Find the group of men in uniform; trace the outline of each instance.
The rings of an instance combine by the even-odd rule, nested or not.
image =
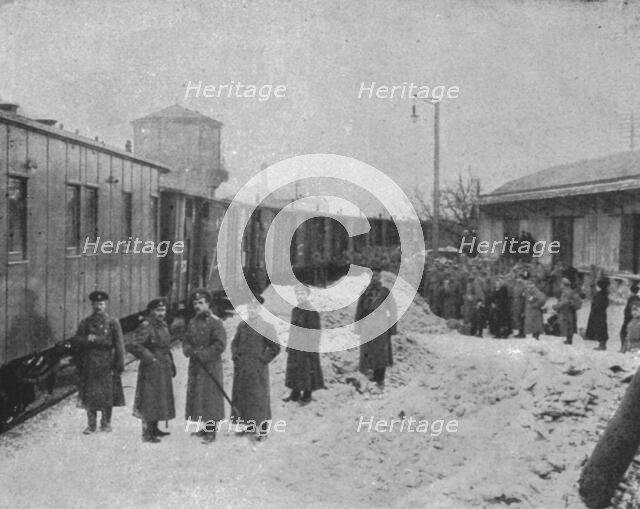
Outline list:
[[[422,293],[426,298],[433,313],[446,319],[462,320],[462,330],[472,335],[482,336],[484,329],[488,327],[490,334],[497,338],[507,338],[513,333],[519,338],[530,334],[537,339],[544,330],[543,311],[548,296],[554,295],[560,300],[557,312],[561,333],[570,344],[572,335],[576,332],[575,313],[580,306],[580,300],[574,288],[576,277],[575,270],[560,262],[550,270],[535,259],[528,263],[520,260],[501,259],[497,261],[470,259],[463,256],[458,260],[433,260],[423,275]]]
[[[119,321],[107,313],[108,295],[102,291],[94,291],[88,296],[94,313],[80,322],[73,343],[74,361],[77,367],[79,386],[78,405],[86,410],[88,423],[83,433],[91,434],[97,431],[97,412],[101,412],[100,430],[110,432],[112,407],[125,405],[121,376],[124,369],[125,350],[140,360],[132,414],[142,421],[142,441],[156,444],[169,433],[159,429],[159,423],[176,417],[172,379],[176,376],[176,368],[171,351],[172,338],[166,322],[167,302],[162,298],[153,299],[148,305],[148,315],[138,326],[126,348]],[[198,290],[190,297],[195,315],[188,323],[182,342],[182,352],[189,359],[185,416],[188,421],[198,421],[198,428],[193,434],[209,444],[215,440],[219,422],[225,419],[224,398],[228,399],[232,410],[231,422],[238,426],[237,435],[253,432],[257,441],[263,441],[266,437],[271,419],[270,386],[268,366],[280,352],[280,345],[272,339],[276,337],[275,327],[259,316],[264,298],[258,295],[247,306],[247,317],[238,326],[231,344],[231,357],[234,364],[232,399],[228,398],[223,387],[222,355],[227,345],[227,336],[222,322],[212,311],[212,295],[205,290]],[[288,354],[285,384],[292,392],[284,401],[297,401],[303,405],[311,401],[312,392],[325,387],[319,353],[321,329],[320,316],[309,302],[310,289],[303,284],[294,288],[298,304],[292,311],[292,329],[287,350]],[[360,370],[372,375],[379,388],[384,388],[385,369],[393,363],[391,336],[396,333],[396,305],[387,288],[382,285],[380,267],[374,267],[371,283],[358,300],[355,322],[374,313],[377,317],[369,328],[356,325],[359,333],[366,336],[372,327],[379,332],[360,345]]]

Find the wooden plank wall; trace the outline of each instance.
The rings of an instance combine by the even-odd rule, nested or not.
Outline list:
[[[7,308],[8,252],[8,245],[5,241],[3,249],[0,249],[0,338],[6,338],[7,330]],[[2,196],[6,196],[7,192],[7,171],[8,131],[7,126],[0,124],[0,192]],[[0,238],[7,239],[7,207],[5,203],[5,207],[0,207]],[[6,341],[0,341],[0,365],[4,364],[7,358],[6,345]]]

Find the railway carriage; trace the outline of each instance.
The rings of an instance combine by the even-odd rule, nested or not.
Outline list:
[[[158,295],[158,256],[126,253],[123,245],[118,253],[104,254],[101,249],[102,243],[142,239],[159,239],[159,175],[170,170],[164,166],[54,127],[51,121],[38,121],[21,116],[14,105],[3,105],[0,114],[0,237],[6,240],[0,254],[0,413],[14,413],[15,405],[24,406],[24,402],[13,402],[15,390],[11,385],[17,376],[15,372],[32,365],[33,356],[53,348],[56,342],[72,337],[81,318],[90,312],[86,295],[97,288],[111,294],[110,311],[114,316],[125,317],[143,309],[150,297]]]

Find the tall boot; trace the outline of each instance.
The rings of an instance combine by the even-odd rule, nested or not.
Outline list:
[[[217,421],[213,426],[213,429],[211,429],[210,424],[212,424],[208,422],[205,426],[203,431],[204,431],[202,443],[208,444],[214,442],[216,438]]]
[[[87,416],[88,426],[84,429],[83,434],[87,435],[92,433],[96,431],[97,419],[97,412],[94,410],[87,410]]]
[[[142,420],[142,441],[152,443],[159,443],[160,439],[154,436],[152,423]]]
[[[300,391],[296,389],[293,389],[288,397],[283,399],[284,402],[288,402],[291,401],[295,402],[299,400],[300,398]]]
[[[160,430],[158,426],[158,421],[151,421],[152,431],[155,437],[161,437],[170,435],[170,432],[165,432]]]
[[[112,414],[112,407],[109,407],[102,410],[101,415],[101,423],[100,430],[106,432],[111,432],[112,428],[110,423]]]

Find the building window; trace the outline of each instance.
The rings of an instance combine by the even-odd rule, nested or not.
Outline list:
[[[98,189],[90,187],[87,187],[85,191],[84,210],[85,215],[86,235],[89,241],[95,241],[98,236]]]
[[[159,240],[159,234],[158,213],[159,207],[158,209],[159,198],[151,195],[150,210],[150,219],[152,227],[153,240],[157,243]]]
[[[9,177],[8,182],[8,205],[9,215],[8,246],[11,259],[26,259],[27,235],[27,180],[23,178],[13,177]]]
[[[80,186],[74,185],[67,185],[66,194],[66,245],[68,250],[74,253],[79,249],[81,238],[81,227]]]
[[[123,233],[126,238],[132,237],[133,233],[132,223],[133,219],[133,202],[132,193],[128,192],[123,192]]]

